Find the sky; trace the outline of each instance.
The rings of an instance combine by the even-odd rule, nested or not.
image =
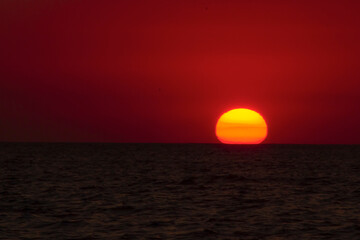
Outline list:
[[[40,0],[34,1],[12,0],[1,0],[0,5],[0,141],[65,142],[154,142],[177,143],[216,143],[215,126],[221,114],[234,108],[250,108],[262,114],[268,124],[268,136],[264,143],[326,144],[360,144],[360,30],[360,1],[275,1],[256,1],[196,0],[174,1],[162,0],[146,1]]]

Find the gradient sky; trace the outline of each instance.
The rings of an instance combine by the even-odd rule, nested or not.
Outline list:
[[[269,128],[269,134],[264,143],[360,143],[360,1],[350,1],[209,1],[192,0],[186,1],[146,1],[38,0],[34,1],[12,0],[1,0],[0,8],[0,141],[168,142],[218,142],[215,133],[215,124],[221,114],[233,108],[249,108],[260,112],[266,120]]]

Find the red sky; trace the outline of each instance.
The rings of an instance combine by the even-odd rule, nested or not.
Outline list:
[[[351,143],[360,144],[360,30],[360,1],[199,1],[97,1],[87,0],[39,1],[1,0],[0,8],[0,141],[173,142],[218,142],[214,130],[217,119],[222,113],[233,108],[246,107],[260,112],[269,124],[269,134],[264,143]]]

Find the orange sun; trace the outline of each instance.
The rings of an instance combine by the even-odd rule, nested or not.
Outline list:
[[[243,108],[234,109],[227,112],[222,115],[217,122],[216,127],[216,135],[219,140],[223,143],[230,144],[259,144],[266,138],[267,134],[267,126],[265,121],[263,117],[258,113],[252,110],[247,109]]]

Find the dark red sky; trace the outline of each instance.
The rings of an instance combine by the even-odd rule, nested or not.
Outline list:
[[[217,119],[224,111],[239,107],[248,107],[261,113],[269,124],[269,134],[266,143],[360,143],[360,1],[213,1],[90,1],[67,0],[59,1],[40,0],[36,1],[1,0],[0,8],[0,141],[85,141],[128,142],[217,142],[214,132]]]

